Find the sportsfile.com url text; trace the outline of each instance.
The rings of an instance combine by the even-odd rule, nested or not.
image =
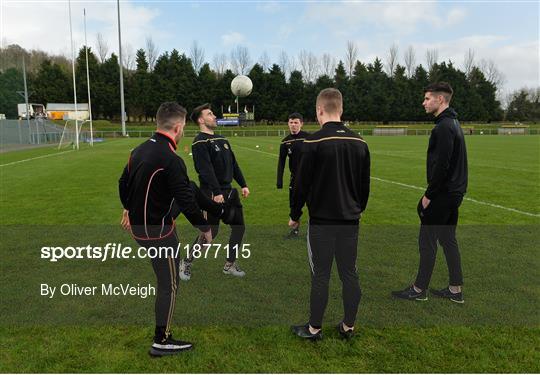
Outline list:
[[[249,258],[251,254],[250,248],[250,244],[235,245],[231,247],[227,244],[222,246],[220,243],[208,244],[183,244],[179,243],[177,247],[139,247],[134,249],[128,246],[124,246],[120,243],[108,243],[104,246],[94,246],[90,245],[82,246],[69,246],[65,247],[53,246],[46,246],[41,248],[41,259],[49,260],[51,262],[57,262],[63,259],[73,260],[74,259],[92,259],[99,260],[103,262],[109,259],[143,259],[148,258],[152,259],[157,258],[178,258],[182,257],[199,259],[218,258],[219,254],[228,257],[234,253],[237,258]]]

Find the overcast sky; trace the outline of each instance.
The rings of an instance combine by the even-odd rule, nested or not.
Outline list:
[[[176,49],[187,54],[194,39],[205,49],[206,61],[211,62],[215,53],[229,53],[234,46],[241,45],[248,48],[254,63],[266,52],[272,62],[278,62],[278,56],[282,50],[296,57],[302,48],[321,56],[324,52],[344,61],[347,40],[354,41],[359,48],[359,59],[364,63],[372,62],[375,56],[386,58],[390,46],[394,43],[399,47],[399,60],[403,64],[403,53],[408,46],[413,46],[416,53],[416,61],[425,65],[426,50],[436,48],[439,54],[439,61],[451,59],[458,67],[462,68],[465,54],[470,47],[475,51],[476,60],[493,60],[504,75],[506,92],[525,86],[534,87],[539,86],[539,1],[367,1],[363,2],[297,1],[141,1],[127,0],[121,2],[122,39],[125,46],[134,50],[143,47],[146,37],[151,36],[161,52]],[[63,0],[52,1],[0,0],[0,40],[3,45],[15,43],[25,48],[34,48],[70,56],[68,2]],[[72,15],[74,41],[77,48],[84,44],[83,7],[87,13],[88,44],[95,47],[97,32],[104,35],[113,53],[118,51],[116,0],[82,1],[72,0]]]

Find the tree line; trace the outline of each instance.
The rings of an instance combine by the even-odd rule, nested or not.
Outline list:
[[[195,41],[188,55],[175,49],[158,55],[154,46],[147,41],[147,48],[137,50],[133,58],[123,62],[126,110],[129,119],[136,122],[152,121],[159,105],[165,101],[177,101],[190,110],[200,103],[211,102],[217,115],[237,108],[229,84],[237,74],[247,74],[254,83],[252,95],[240,99],[240,110],[255,108],[256,121],[285,121],[291,111],[301,112],[308,121],[316,120],[314,104],[317,93],[325,87],[336,87],[344,94],[344,120],[385,122],[430,121],[422,106],[423,88],[431,82],[440,81],[450,82],[455,92],[452,105],[463,121],[535,121],[540,118],[539,103],[540,90],[519,90],[512,95],[507,109],[503,110],[497,96],[500,75],[490,76],[490,71],[497,73],[495,66],[475,66],[473,57],[466,58],[465,70],[461,70],[451,62],[437,62],[436,51],[428,51],[426,67],[414,64],[414,49],[405,50],[403,66],[398,62],[396,45],[391,47],[385,63],[379,58],[367,63],[358,60],[354,44],[348,43],[344,62],[325,53],[320,59],[310,52],[301,51],[295,64],[282,52],[278,63],[270,64],[267,54],[252,64],[247,48],[239,46],[232,50],[229,63],[225,54],[214,56],[212,66],[204,60],[204,51]],[[30,103],[73,103],[73,86],[70,61],[65,58],[50,56],[38,51],[27,52],[17,46],[12,45],[0,51],[4,65],[0,67],[0,112],[11,118],[17,117],[17,104],[24,100],[16,93],[23,89],[22,70],[17,60],[25,54],[28,68],[28,86],[31,93]],[[115,54],[106,55],[98,43],[98,56],[89,48],[88,58],[93,118],[98,119],[118,120],[120,116],[119,61]],[[76,62],[77,97],[79,102],[87,103],[86,56],[84,47],[79,50]]]

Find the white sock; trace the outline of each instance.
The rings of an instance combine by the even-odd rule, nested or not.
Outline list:
[[[450,292],[454,293],[454,294],[462,292],[461,291],[461,286],[453,286],[449,285],[449,288]]]

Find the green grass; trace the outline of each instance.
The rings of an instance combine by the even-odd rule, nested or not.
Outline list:
[[[282,241],[286,231],[288,191],[275,189],[278,137],[234,138],[230,139],[253,195],[243,201],[247,225],[245,242],[251,244],[252,257],[240,261],[248,273],[244,279],[230,279],[220,273],[223,257],[197,261],[192,281],[181,284],[174,321],[174,335],[195,341],[196,350],[183,356],[153,361],[145,354],[152,334],[153,298],[113,297],[59,297],[51,300],[39,296],[39,283],[92,285],[103,282],[155,283],[148,260],[76,260],[51,263],[39,258],[40,246],[117,242],[132,247],[136,245],[118,226],[121,209],[117,196],[117,180],[131,149],[143,140],[111,140],[75,151],[44,148],[0,154],[1,251],[0,372],[539,372],[540,255],[538,250],[540,219],[540,137],[467,137],[470,176],[468,198],[461,207],[458,233],[465,275],[465,305],[460,306],[431,298],[427,303],[410,303],[389,299],[389,291],[412,281],[417,265],[417,230],[416,204],[425,185],[425,153],[428,137],[367,137],[372,157],[372,194],[362,221],[358,265],[363,294],[358,320],[359,336],[349,344],[339,340],[331,327],[341,318],[340,282],[334,270],[325,322],[325,340],[315,344],[299,341],[288,332],[288,324],[305,321],[308,307],[309,276],[305,240]],[[431,285],[440,287],[447,282],[445,259],[440,253]],[[196,179],[188,147],[190,139],[182,141],[178,151],[186,162],[192,179]],[[182,241],[191,241],[196,233],[181,218],[178,232]],[[223,227],[217,241],[226,239],[229,231]]]

